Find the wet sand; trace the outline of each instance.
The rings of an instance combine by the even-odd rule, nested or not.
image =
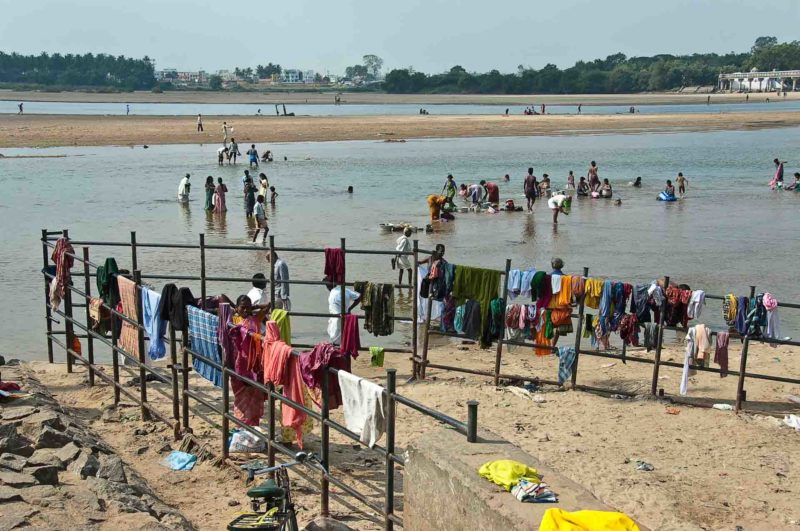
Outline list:
[[[341,94],[342,103],[375,104],[406,103],[432,104],[458,104],[537,105],[541,104],[629,105],[706,103],[708,94],[675,93],[605,94],[544,95],[538,94],[514,95],[450,94],[401,94],[341,92],[331,87],[315,91],[251,92],[172,91],[159,94],[146,91],[122,93],[54,92],[0,90],[0,100],[19,101],[149,103],[315,103],[332,104],[335,94]],[[745,101],[745,94],[711,94],[713,103],[740,103]],[[785,100],[773,94],[754,93],[749,96],[751,102],[761,102],[768,98],[774,101]],[[792,100],[800,99],[800,92],[790,93],[785,99]]]
[[[481,116],[358,116],[336,117],[240,117],[232,119],[222,116],[207,116],[204,121],[205,132],[197,132],[195,117],[165,116],[112,116],[12,115],[0,119],[0,147],[29,147],[167,144],[221,143],[223,139],[221,128],[223,119],[233,128],[232,136],[242,145],[250,143],[276,142],[364,140],[381,140],[421,138],[486,137],[628,133],[727,130],[740,130],[800,126],[800,112],[761,112],[757,113],[632,115],[628,114],[615,115]]]

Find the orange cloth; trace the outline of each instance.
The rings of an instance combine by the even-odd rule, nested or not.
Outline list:
[[[281,340],[278,327],[276,321],[268,321],[263,346],[263,369],[265,383],[272,383],[277,386],[283,386],[283,395],[297,403],[305,406],[304,393],[304,386],[297,357],[291,355],[291,347]],[[302,431],[303,425],[307,417],[306,413],[282,401],[282,426],[294,428],[299,448],[303,449]]]
[[[545,313],[541,311],[538,321],[539,325],[535,337],[535,343],[538,345],[552,345],[552,340],[546,337]],[[552,349],[544,347],[535,347],[535,355],[540,357],[547,356],[552,354]]]
[[[559,293],[555,294],[551,300],[550,304],[548,307],[552,309],[567,307],[571,304],[572,296],[572,275],[563,275],[561,279],[561,288]]]
[[[576,299],[583,296],[585,288],[585,278],[579,275],[573,275],[571,281],[571,287],[573,295]]]
[[[564,325],[571,324],[571,314],[572,312],[570,306],[565,308],[556,308],[552,309],[551,314],[551,320],[554,327]]]
[[[445,196],[437,195],[429,195],[427,199],[427,203],[429,207],[431,221],[435,221],[439,219],[441,211],[442,206],[446,200]]]
[[[122,308],[121,313],[132,320],[138,322],[137,313],[137,301],[136,296],[137,286],[134,282],[118,274],[117,278],[118,286]],[[119,339],[118,346],[137,359],[139,358],[139,352],[138,331],[137,327],[128,321],[122,320],[122,325]],[[125,365],[132,363],[126,360]]]

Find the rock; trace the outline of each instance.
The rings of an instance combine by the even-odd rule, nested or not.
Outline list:
[[[73,442],[79,447],[85,449],[106,454],[112,454],[115,452],[109,446],[95,438],[94,438],[84,430],[80,430],[74,426],[70,426],[67,430],[67,434],[71,437]]]
[[[100,478],[119,483],[127,483],[127,479],[125,474],[123,462],[118,456],[108,456],[101,464],[97,472],[97,477]]]
[[[59,457],[56,456],[56,450],[49,448],[42,448],[36,450],[27,460],[26,466],[32,467],[41,466],[55,466],[62,470],[66,467]]]
[[[137,448],[136,453],[138,455],[142,455],[148,451],[149,450],[149,446],[142,446],[144,447]]]
[[[70,487],[66,492],[66,497],[70,500],[70,505],[80,510],[81,512],[86,511],[97,513],[105,511],[105,503],[96,496],[93,492],[89,491],[80,485],[79,487]]]
[[[116,406],[112,404],[104,409],[100,419],[104,422],[120,422],[120,415],[118,410]]]
[[[350,527],[329,517],[317,517],[304,528],[304,531],[354,531]]]
[[[6,361],[5,365],[10,367],[13,366],[18,366],[22,363],[21,362],[19,359],[15,359],[13,358]]]
[[[27,503],[34,505],[41,505],[42,500],[56,496],[59,494],[59,490],[51,485],[38,485],[19,490],[23,500]]]
[[[98,459],[93,455],[85,451],[82,451],[68,468],[69,471],[77,475],[83,479],[90,477],[96,476],[100,466]]]
[[[9,437],[0,439],[0,453],[8,453],[26,457],[30,456],[34,453],[34,449],[29,440],[20,436],[16,436],[14,437]]]
[[[26,435],[32,438],[41,431],[42,427],[49,427],[58,432],[63,432],[66,427],[60,415],[52,410],[40,410],[38,413],[25,417],[22,422],[21,431]]]
[[[241,505],[239,504],[241,503],[237,500],[235,499],[229,499],[227,503],[229,507],[230,506],[233,507]]]
[[[24,467],[26,463],[26,459],[18,455],[7,453],[3,453],[5,454],[0,455],[0,469],[4,468],[10,470],[17,472],[21,472]]]
[[[19,406],[21,407],[8,408],[3,411],[2,415],[2,419],[6,421],[10,421],[19,420],[38,412],[39,410],[38,408],[31,406]]]
[[[44,425],[41,431],[35,441],[35,448],[39,449],[42,448],[60,448],[66,445],[72,441],[69,435],[60,431],[58,431],[49,425]]]
[[[71,442],[55,452],[56,457],[60,459],[65,466],[74,461],[81,452],[81,450],[78,446]]]
[[[21,494],[22,490],[3,485],[0,485],[0,503],[3,503],[22,500]]]
[[[14,423],[4,424],[0,425],[0,439],[10,438],[14,438],[18,436],[18,432],[17,430],[18,424]]]
[[[170,444],[166,443],[157,450],[157,453],[161,454],[170,452],[173,450]]]
[[[7,530],[11,530],[23,527],[27,527],[28,523],[27,518],[19,516],[0,516],[0,529]]]
[[[35,477],[39,485],[58,485],[59,483],[58,473],[60,466],[47,465],[43,466],[28,468],[26,466],[25,472],[29,473]]]
[[[0,484],[11,487],[22,488],[31,486],[36,483],[36,478],[32,475],[28,473],[22,473],[5,470],[1,470],[0,473]]]

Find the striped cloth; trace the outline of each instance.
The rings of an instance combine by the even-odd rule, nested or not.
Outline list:
[[[118,274],[117,279],[122,309],[121,313],[130,319],[138,322],[137,316],[136,293],[137,286],[133,281]],[[137,327],[129,322],[123,320],[118,344],[118,346],[137,359],[139,359],[139,347]],[[126,358],[122,358],[125,365],[134,365],[131,361]]]
[[[559,385],[563,385],[566,381],[571,379],[572,375],[572,369],[576,356],[576,350],[572,347],[559,347],[557,353],[559,358],[558,377]]]
[[[189,336],[191,348],[196,353],[212,360],[217,363],[221,364],[221,358],[219,353],[218,332],[218,324],[219,320],[217,316],[193,306],[187,306]],[[193,355],[193,366],[198,374],[210,381],[217,387],[222,387],[222,371]]]

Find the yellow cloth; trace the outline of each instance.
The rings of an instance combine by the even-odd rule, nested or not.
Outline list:
[[[585,305],[594,309],[598,309],[603,287],[604,281],[603,279],[587,278],[585,282]]]
[[[727,322],[735,322],[738,308],[737,307],[737,301],[736,297],[732,294],[728,294],[726,297],[729,304],[727,313],[724,317]]]
[[[509,492],[521,479],[525,479],[533,483],[540,483],[541,479],[538,474],[537,470],[517,461],[509,460],[494,460],[486,463],[480,467],[478,472],[480,476],[485,478],[502,487]]]
[[[551,508],[545,512],[538,531],[639,531],[639,528],[635,522],[623,513],[585,510],[573,512],[568,512],[561,509]]]
[[[552,309],[569,307],[571,303],[573,294],[572,289],[572,275],[562,275],[561,282],[561,290],[551,298],[548,308]]]
[[[290,318],[287,311],[282,309],[276,309],[271,312],[270,320],[275,321],[279,329],[280,337],[282,341],[291,346],[291,329]]]

